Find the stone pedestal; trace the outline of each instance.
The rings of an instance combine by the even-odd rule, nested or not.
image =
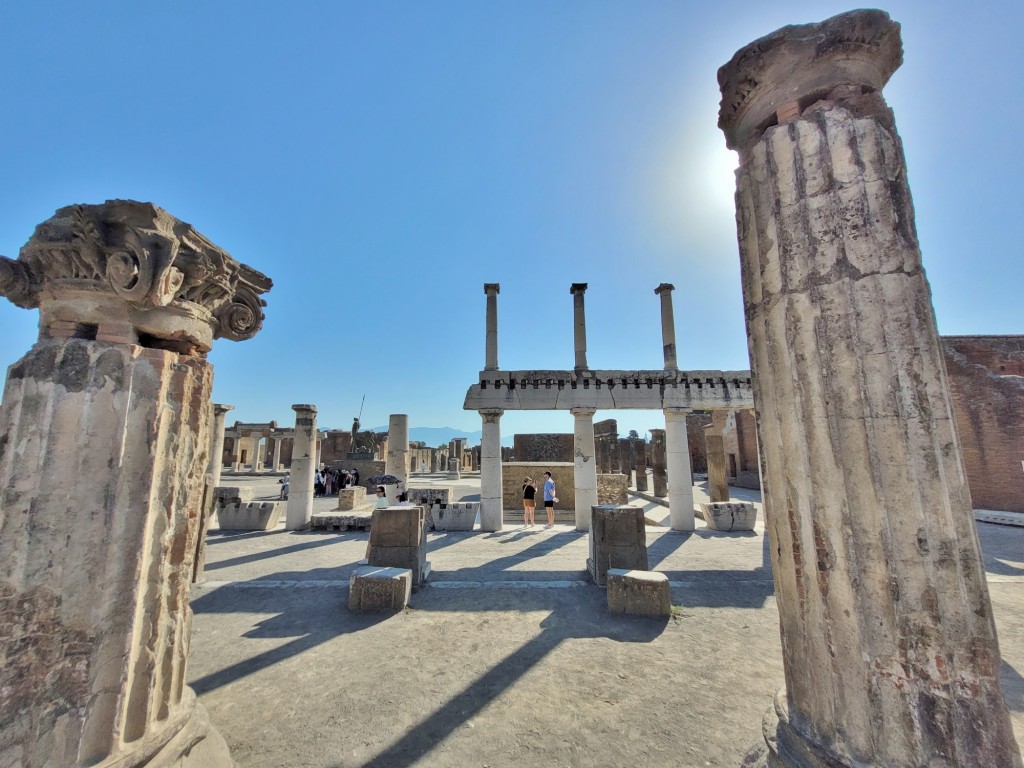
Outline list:
[[[308,527],[312,516],[314,492],[314,477],[316,469],[317,417],[317,407],[309,404],[296,404],[292,406],[296,414],[290,470],[290,477],[285,526],[287,530],[302,530]]]
[[[880,90],[903,59],[898,27],[882,11],[854,11],[818,24],[786,27],[744,48],[718,73],[723,95],[720,123],[730,146],[740,151],[736,201],[746,320],[762,451],[766,517],[781,630],[786,683],[765,748],[771,766],[1021,766],[999,680],[1001,662],[969,495],[947,393],[942,353],[914,226],[914,214],[901,142]]]
[[[409,455],[408,416],[404,414],[391,414],[389,420],[389,428],[385,467],[385,473],[395,476],[400,482],[396,485],[386,485],[386,495],[390,503],[395,503],[400,492],[404,491],[407,486],[409,470]]]
[[[412,571],[406,568],[376,567],[369,566],[357,568],[350,577],[348,607],[353,612],[397,612],[405,609],[411,596],[412,578]]]
[[[502,495],[503,481],[502,474],[500,420],[503,410],[486,410],[480,412],[482,420],[481,465],[481,507],[480,516],[481,530],[490,532],[503,530],[503,502]]]
[[[665,432],[667,479],[671,529],[677,531],[693,531],[695,527],[694,498],[689,446],[686,424],[686,412],[682,409],[665,409],[666,428]]]
[[[605,586],[607,569],[614,568],[646,571],[648,567],[645,524],[642,509],[634,507],[593,506],[592,512],[587,567],[591,577],[598,586]]]
[[[598,504],[597,479],[593,417],[596,410],[591,408],[572,408],[571,413],[575,416],[574,429],[574,467],[575,513],[576,531],[587,531],[590,527],[591,509]]]
[[[229,504],[218,510],[219,529],[224,530],[238,530],[263,531],[272,529],[278,525],[280,519],[283,502],[245,502]]]
[[[0,257],[0,293],[24,308],[40,308],[40,338],[30,352],[9,368],[0,413],[0,678],[0,761],[10,766],[171,766],[185,760],[216,768],[233,765],[229,753],[185,681],[190,625],[189,590],[204,500],[202,490],[210,462],[212,366],[204,359],[216,335],[240,339],[255,334],[262,318],[260,294],[271,286],[268,279],[236,261],[186,225],[151,204],[112,201],[64,208],[38,228],[16,261]]]
[[[337,511],[349,511],[354,510],[366,503],[366,488],[362,486],[352,486],[354,487],[339,489]]]
[[[431,566],[426,559],[426,529],[424,523],[424,510],[417,506],[403,506],[373,510],[372,517],[368,562],[369,566],[404,568],[412,570],[412,587],[417,588],[428,578]]]
[[[659,498],[664,498],[668,496],[667,475],[667,463],[665,430],[659,429],[650,430],[652,436],[650,445],[651,455],[653,495]]]
[[[706,435],[706,447],[708,470],[708,491],[710,499],[713,503],[722,502],[728,502],[730,497],[726,465],[726,457],[723,438],[719,435]]]
[[[451,456],[448,460],[448,471],[445,479],[450,479],[457,480],[461,479],[460,464],[460,459]]]

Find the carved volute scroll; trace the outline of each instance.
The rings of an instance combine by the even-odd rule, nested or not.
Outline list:
[[[239,341],[253,337],[261,328],[265,302],[259,297],[273,286],[269,277],[239,262],[191,227],[153,204],[115,199],[99,205],[75,205],[62,208],[38,227],[15,261],[0,256],[0,293],[20,307],[41,309],[41,332],[46,334],[51,327],[73,325],[84,333],[102,323],[128,323],[136,337],[150,339],[156,345],[203,355],[218,337]]]

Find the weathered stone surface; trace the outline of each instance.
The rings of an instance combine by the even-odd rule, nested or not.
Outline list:
[[[369,530],[372,522],[372,508],[368,508],[364,513],[339,511],[315,513],[311,517],[310,528],[314,530]]]
[[[533,433],[531,434],[514,434],[513,454],[515,462],[553,462],[558,463],[573,462],[573,435],[569,433]]]
[[[647,571],[648,561],[646,542],[646,532],[642,508],[629,507],[594,506],[591,513],[591,523],[589,539],[589,556],[587,564],[588,571],[597,585],[604,586],[606,582],[606,573],[609,568],[616,568]]]
[[[283,502],[267,501],[230,503],[218,511],[218,519],[220,530],[269,530],[277,526],[281,518]]]
[[[475,521],[480,511],[480,502],[457,502],[445,505],[433,505],[431,511],[432,522],[434,530],[455,531],[473,531]]]
[[[251,489],[234,486],[219,486],[214,489],[214,507],[215,511],[222,509],[227,506],[250,502],[252,498],[252,493]]]
[[[599,505],[610,505],[619,506],[624,505],[628,502],[627,487],[627,476],[623,474],[598,474],[597,479],[598,501]]]
[[[901,59],[899,28],[881,11],[857,11],[814,25],[784,28],[740,51],[718,75],[724,91],[720,125],[740,155],[736,197],[745,311],[762,449],[766,516],[785,662],[786,691],[775,710],[780,720],[766,740],[772,766],[1021,766],[999,680],[1000,656],[958,443],[951,417],[940,346],[914,225],[914,214],[900,140],[880,90]]]
[[[40,224],[15,261],[0,256],[0,293],[19,306],[40,309],[40,336],[97,338],[100,325],[112,329],[107,341],[155,346],[186,353],[209,351],[215,338],[225,337],[240,341],[258,333],[263,319],[261,294],[271,288],[269,278],[234,259],[186,224],[153,204],[126,200],[111,200],[99,205],[74,205],[58,210],[53,217]]]
[[[368,566],[357,568],[350,577],[349,588],[349,610],[357,612],[393,612],[400,611],[407,607],[411,595],[412,583],[412,572],[409,568],[377,567]]]
[[[414,487],[407,488],[407,494],[410,501],[416,504],[426,506],[430,506],[436,503],[444,504],[448,504],[454,501],[453,494],[453,488],[450,486]]]
[[[543,498],[544,472],[550,472],[555,482],[557,495],[559,502],[555,504],[556,509],[575,510],[574,465],[570,463],[522,462],[516,461],[503,463],[503,505],[507,515],[512,510],[522,510],[523,479],[530,476],[537,488],[536,502],[539,513],[543,512]]]
[[[706,441],[708,472],[708,491],[710,499],[713,503],[728,502],[730,495],[726,467],[726,458],[723,439],[720,435],[712,434],[706,434]]]
[[[671,615],[671,600],[669,580],[665,574],[650,571],[609,568],[607,572],[607,600],[608,608],[611,613],[658,617]]]
[[[756,509],[753,503],[731,502],[723,502],[719,503],[701,503],[702,516],[706,523],[708,528],[719,531],[753,531],[757,516]]]
[[[426,559],[426,528],[424,522],[424,510],[416,505],[406,507],[390,507],[373,510],[370,538],[369,565],[374,566],[409,568],[413,575],[412,588],[418,587],[429,575],[430,566]]]
[[[339,511],[351,511],[356,509],[366,503],[366,488],[361,486],[352,486],[354,487],[340,489],[338,495],[338,503],[336,509]]]
[[[652,470],[652,475],[653,495],[659,498],[665,498],[668,494],[666,443],[665,429],[651,429],[650,458]]]

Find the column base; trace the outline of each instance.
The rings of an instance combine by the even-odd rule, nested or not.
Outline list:
[[[785,688],[776,694],[773,704],[765,714],[762,723],[763,743],[754,744],[745,756],[740,768],[853,768],[854,764],[808,741],[794,729],[789,720]]]
[[[94,768],[237,768],[223,737],[211,724],[206,709],[198,702],[194,693],[190,688],[185,688],[182,705],[185,712],[173,722],[167,723],[165,729],[147,735],[97,764],[93,764]]]

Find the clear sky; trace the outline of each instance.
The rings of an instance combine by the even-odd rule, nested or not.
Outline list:
[[[248,343],[218,342],[210,357],[216,367],[214,400],[235,405],[239,419],[293,421],[292,402],[316,403],[322,426],[349,426],[365,393],[364,425],[386,424],[389,412],[409,413],[411,425],[480,429],[477,414],[460,410],[465,393],[484,363],[484,282],[499,282],[499,363],[504,369],[573,367],[571,282],[587,282],[589,363],[596,368],[661,368],[658,283],[673,282],[681,368],[747,368],[732,198],[734,158],[717,128],[717,70],[739,47],[786,24],[819,21],[851,6],[833,2],[601,2],[590,0],[527,2],[123,2],[3,3],[0,14],[0,253],[13,258],[36,226],[63,205],[122,197],[153,201],[273,279],[263,332]],[[920,236],[942,334],[1024,333],[1021,317],[1020,194],[1024,3],[919,1],[885,6],[902,25],[906,61],[885,90],[904,141]],[[0,301],[0,365],[14,363],[34,342],[38,314]],[[506,414],[502,432],[572,431],[568,413]],[[598,413],[619,418],[620,431],[664,426],[658,413]]]

